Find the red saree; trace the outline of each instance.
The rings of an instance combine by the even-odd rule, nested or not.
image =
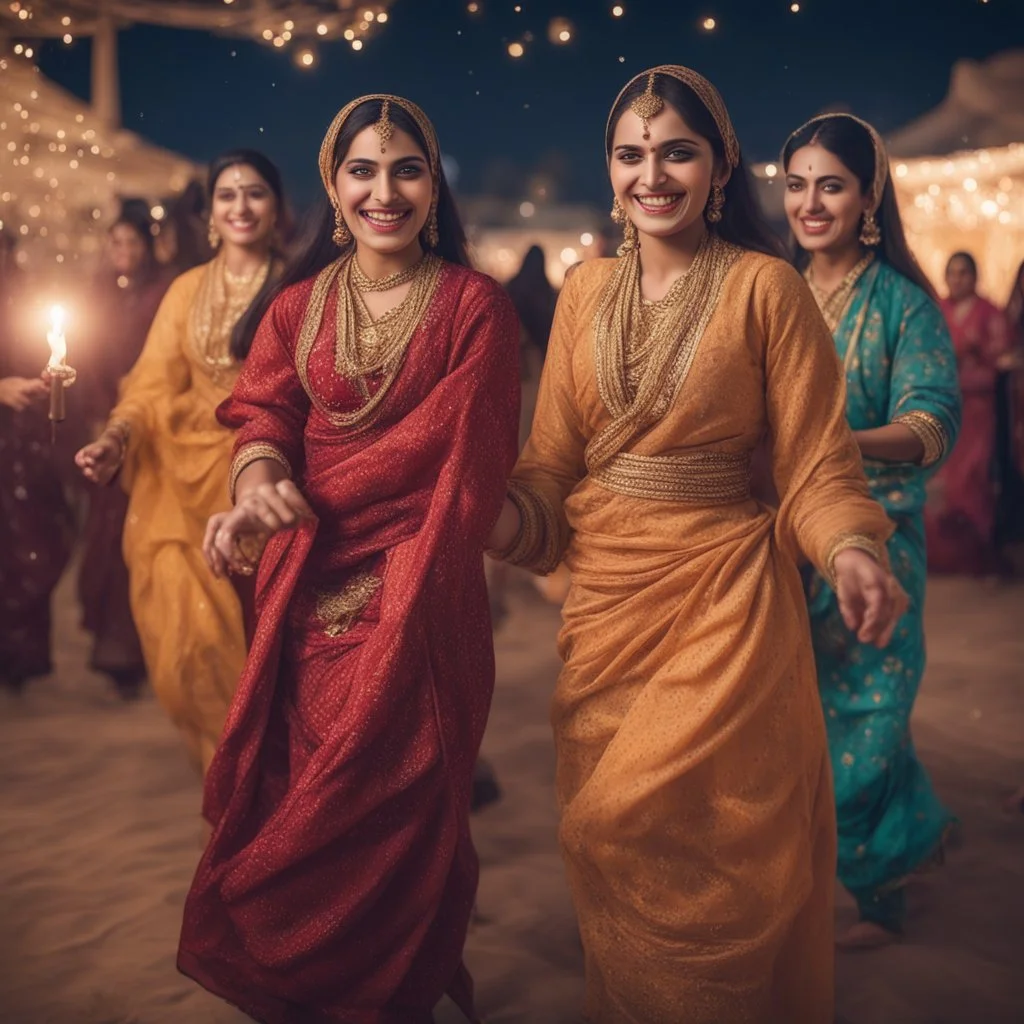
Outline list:
[[[215,827],[186,903],[178,962],[181,971],[266,1024],[420,1024],[447,991],[473,1020],[472,984],[461,958],[479,872],[468,821],[472,773],[492,697],[494,664],[481,550],[501,507],[517,448],[518,326],[511,304],[492,280],[447,264],[395,382],[367,428],[341,429],[330,416],[356,408],[363,399],[335,369],[335,290],[330,290],[320,328],[312,337],[300,330],[313,288],[311,280],[287,290],[270,308],[232,395],[219,412],[222,423],[238,429],[236,452],[251,443],[269,444],[286,458],[317,520],[271,539],[258,572],[255,637],[217,753],[206,778],[204,814]],[[352,623],[336,599],[370,579],[384,580]]]
[[[994,536],[996,491],[993,469],[996,439],[996,389],[997,363],[1008,347],[1007,326],[1003,313],[982,297],[976,297],[964,313],[948,298],[940,302],[956,351],[962,396],[962,422],[956,445],[935,478],[936,497],[926,506],[925,519],[929,571],[940,573],[984,574],[995,570]]]

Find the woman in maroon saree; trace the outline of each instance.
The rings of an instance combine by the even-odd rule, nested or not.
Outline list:
[[[150,327],[172,276],[156,263],[153,235],[149,221],[123,214],[108,231],[109,266],[95,286],[91,320],[96,326],[89,350],[92,358],[79,383],[79,395],[86,407],[82,413],[91,427],[89,441],[101,433],[117,401],[119,384],[141,354]],[[116,481],[106,487],[91,488],[88,495],[89,510],[83,538],[84,549],[78,582],[83,627],[94,636],[89,667],[110,677],[119,694],[127,700],[136,696],[145,676],[145,665],[130,606],[128,572],[121,550],[129,497]]]
[[[468,826],[472,775],[489,708],[495,670],[482,553],[518,449],[518,325],[511,303],[492,280],[467,268],[464,235],[442,172],[434,130],[417,106],[397,97],[372,96],[351,102],[335,119],[321,149],[321,173],[335,212],[292,267],[258,329],[242,374],[219,417],[238,431],[232,470],[235,509],[211,520],[205,548],[214,571],[245,571],[245,544],[270,534],[258,568],[255,636],[218,752],[207,775],[204,811],[214,830],[186,903],[178,963],[184,972],[265,1024],[426,1024],[446,991],[474,1021],[472,984],[461,957],[479,872]]]
[[[1008,343],[1006,319],[1002,311],[976,293],[977,271],[973,257],[967,253],[955,253],[948,261],[946,277],[949,296],[940,302],[956,351],[963,409],[961,430],[954,449],[929,486],[931,493],[925,513],[928,567],[932,572],[986,575],[996,570],[995,527],[996,488],[993,472],[996,423],[996,380],[999,361],[1005,355]]]
[[[15,262],[15,241],[0,229],[0,687],[19,693],[29,680],[51,672],[51,598],[70,557],[73,534],[73,515],[65,496],[59,471],[58,450],[51,444],[46,402],[48,388],[39,375],[46,357],[39,349],[38,335],[26,334],[17,314],[24,300],[22,275]]]

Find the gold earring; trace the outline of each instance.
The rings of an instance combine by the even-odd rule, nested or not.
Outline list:
[[[865,213],[860,234],[860,242],[867,247],[875,247],[879,245],[882,239],[880,230],[875,217],[874,213]]]
[[[214,223],[212,216],[210,217],[208,228],[208,241],[211,248],[215,250],[221,245],[221,237]]]
[[[439,244],[439,232],[437,210],[437,201],[435,200],[432,204],[429,218],[425,229],[427,245],[432,249],[436,249]]]
[[[344,247],[352,241],[352,235],[347,225],[344,220],[340,207],[335,207],[335,227],[332,238],[336,245],[340,247]]]
[[[722,213],[725,203],[725,196],[723,188],[717,184],[713,184],[711,190],[706,209],[706,220],[710,223],[714,224],[720,222],[722,218]]]
[[[637,249],[639,245],[637,229],[631,220],[627,216],[617,196],[612,203],[611,218],[614,222],[623,226],[623,241],[617,250],[617,255],[622,256]]]

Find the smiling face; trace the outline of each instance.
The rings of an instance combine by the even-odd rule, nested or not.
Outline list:
[[[354,137],[336,172],[335,186],[343,217],[358,246],[365,246],[382,255],[396,254],[419,242],[419,234],[428,221],[433,195],[433,184],[427,156],[409,134],[396,128],[381,153],[381,139],[372,126],[364,129]]]
[[[214,227],[224,242],[246,248],[260,248],[268,245],[276,224],[278,215],[277,200],[269,184],[249,164],[237,164],[225,168],[217,178],[213,191],[211,214]]]
[[[797,243],[808,252],[838,252],[859,244],[861,219],[869,207],[870,198],[862,193],[859,180],[840,159],[821,145],[811,144],[796,150],[790,158],[786,176],[785,212]]]
[[[610,179],[616,197],[629,218],[641,234],[661,238],[672,236],[691,228],[700,222],[713,184],[724,185],[728,175],[716,174],[715,158],[709,141],[692,130],[677,111],[667,101],[662,110],[649,123],[650,138],[645,140],[643,121],[629,108],[623,113],[615,127],[609,167]]]

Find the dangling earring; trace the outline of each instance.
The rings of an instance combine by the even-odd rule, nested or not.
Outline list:
[[[617,196],[614,200],[610,216],[614,223],[623,225],[623,241],[617,250],[617,255],[621,257],[639,248],[637,228],[626,214]]]
[[[877,223],[874,213],[865,213],[859,239],[862,244],[867,247],[877,247],[881,242],[881,232]]]
[[[338,247],[344,247],[352,241],[352,235],[347,225],[344,220],[340,207],[335,206],[335,229],[332,235],[332,239]]]
[[[432,249],[436,249],[439,244],[439,232],[437,212],[437,201],[432,202],[430,214],[425,230],[427,246]]]
[[[208,241],[211,249],[216,250],[220,245],[222,240],[211,215],[208,226]]]
[[[713,184],[711,190],[705,213],[706,221],[715,225],[722,220],[722,213],[725,203],[725,194],[723,188],[717,184]]]

